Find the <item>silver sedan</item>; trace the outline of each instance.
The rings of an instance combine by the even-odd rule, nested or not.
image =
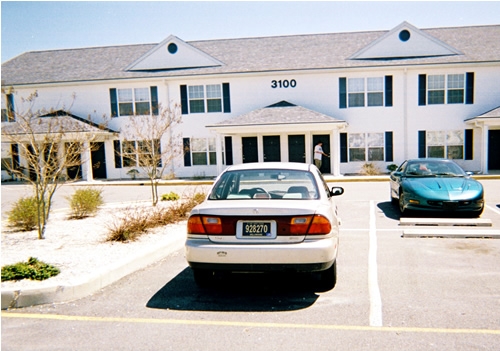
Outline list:
[[[339,240],[339,220],[333,196],[344,194],[343,187],[334,187],[329,189],[320,172],[314,165],[297,163],[251,163],[228,167],[216,180],[206,200],[191,211],[187,226],[186,258],[193,271],[196,283],[200,286],[206,286],[210,284],[215,273],[221,271],[238,272],[307,272],[319,275],[320,290],[331,290],[336,284],[336,262]]]

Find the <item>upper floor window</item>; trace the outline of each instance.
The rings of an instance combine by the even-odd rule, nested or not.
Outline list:
[[[111,113],[112,117],[139,115],[158,115],[158,95],[156,86],[148,87],[139,88],[116,89],[114,88],[110,89]]]
[[[474,73],[469,72],[464,74],[432,75],[419,75],[419,105],[452,104],[473,104],[474,88]]]
[[[216,113],[220,112],[231,113],[230,102],[229,83],[224,83],[222,84],[200,85],[189,85],[191,86],[181,85],[180,88],[181,98],[182,114],[199,113]]]
[[[383,77],[353,78],[339,78],[339,107],[344,108],[380,106],[392,106],[392,76],[387,76]]]
[[[1,115],[1,122],[11,122],[15,121],[14,99],[14,95],[12,94],[5,94],[5,98],[2,102]]]

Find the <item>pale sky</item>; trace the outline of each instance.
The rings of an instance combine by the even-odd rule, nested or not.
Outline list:
[[[427,1],[410,2],[406,1],[322,1],[318,2],[280,1],[275,2],[263,1],[236,2],[226,1],[219,2],[169,1],[66,1],[1,1],[1,43],[2,63],[26,51],[32,51],[131,44],[158,43],[170,35],[174,35],[185,41],[266,36],[382,30],[390,30],[405,20],[418,28],[428,28],[458,26],[500,24],[500,1],[445,1],[441,2]]]

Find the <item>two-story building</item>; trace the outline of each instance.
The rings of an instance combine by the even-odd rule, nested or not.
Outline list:
[[[485,173],[500,169],[500,25],[425,29],[403,22],[393,30],[198,41],[186,42],[172,35],[160,43],[31,52],[25,53],[2,64],[2,125],[15,122],[15,115],[23,113],[23,98],[37,91],[36,107],[54,111],[65,108],[67,118],[99,120],[104,115],[111,120],[80,171],[84,179],[128,179],[127,173],[134,165],[124,146],[122,133],[131,115],[157,114],[158,105],[180,104],[183,122],[175,128],[183,151],[169,166],[169,171],[177,177],[216,176],[226,165],[250,162],[287,161],[312,163],[314,145],[322,140],[324,150],[332,156],[323,160],[322,172],[336,175],[358,173],[365,163],[373,163],[384,172],[389,165],[414,157],[451,157],[466,170]],[[17,146],[2,142],[2,160],[9,163],[10,151]]]

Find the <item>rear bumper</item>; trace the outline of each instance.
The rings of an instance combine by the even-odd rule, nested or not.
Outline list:
[[[215,244],[206,239],[188,239],[185,246],[187,263],[194,269],[221,270],[244,272],[261,272],[284,271],[309,272],[320,271],[330,268],[337,258],[338,240],[335,238],[301,242],[292,244],[270,244],[250,245],[246,244],[240,245]]]

